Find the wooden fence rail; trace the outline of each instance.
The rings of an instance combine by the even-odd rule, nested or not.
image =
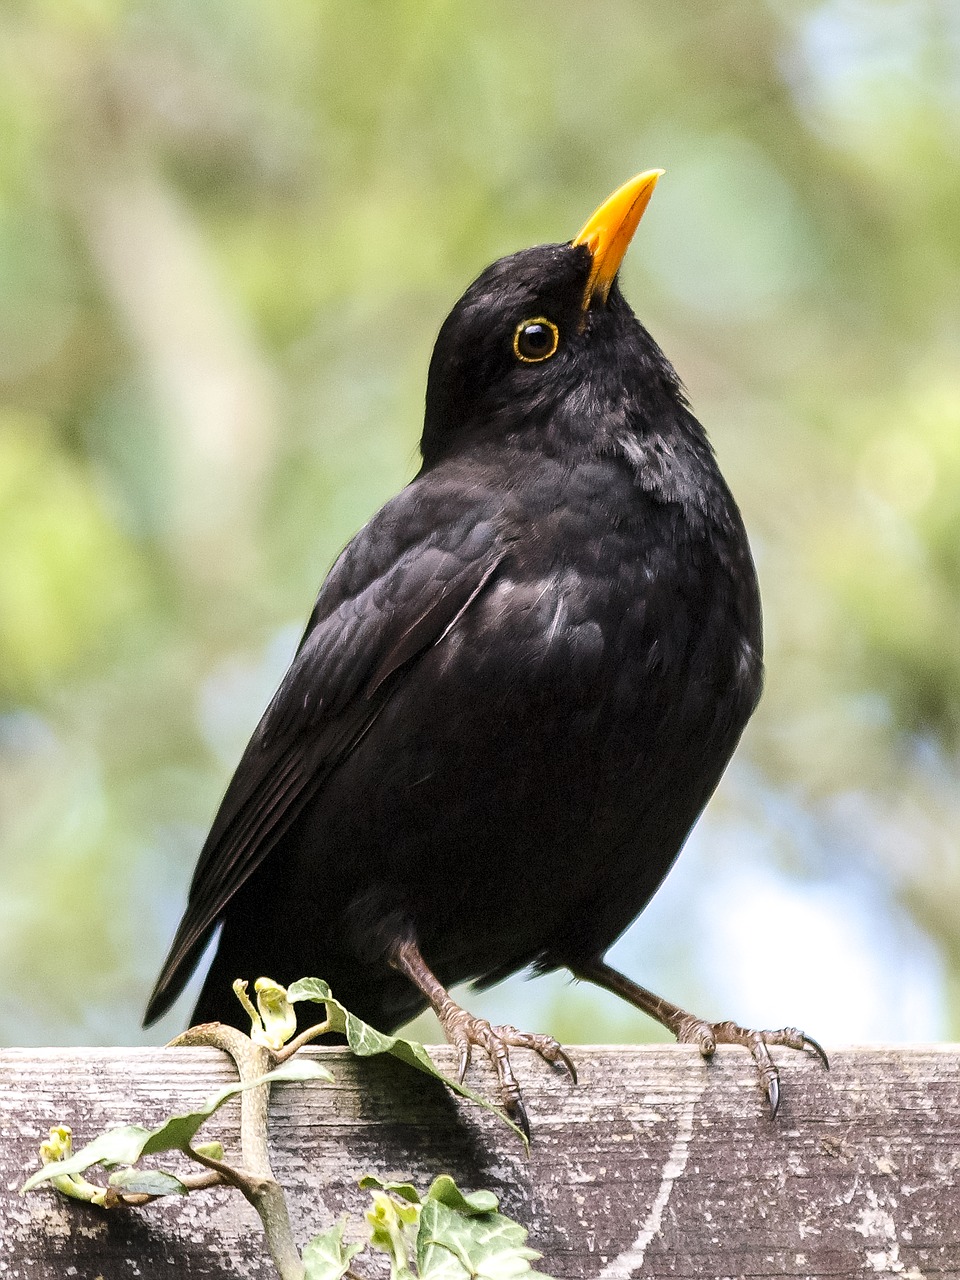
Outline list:
[[[425,1187],[440,1172],[450,1172],[463,1187],[492,1189],[502,1197],[502,1208],[530,1228],[530,1243],[544,1254],[542,1269],[564,1280],[626,1280],[630,1277],[895,1277],[899,1280],[960,1279],[960,1045],[834,1050],[830,1073],[798,1054],[779,1052],[784,1096],[779,1119],[770,1122],[749,1061],[740,1051],[721,1049],[709,1065],[688,1047],[578,1048],[579,1086],[518,1051],[514,1056],[534,1130],[531,1154],[490,1114],[451,1098],[438,1084],[389,1060],[356,1061],[341,1049],[312,1049],[334,1072],[336,1084],[276,1085],[271,1110],[271,1141],[276,1175],[287,1190],[298,1236],[303,1241],[345,1212],[360,1213],[368,1200],[355,1183],[364,1172],[402,1176]],[[98,1280],[273,1276],[256,1215],[237,1194],[220,1189],[108,1213],[42,1189],[20,1198],[18,1188],[37,1164],[36,1149],[51,1125],[68,1122],[79,1145],[114,1123],[156,1123],[169,1113],[188,1111],[231,1078],[232,1063],[213,1049],[0,1050],[0,1280]],[[238,1105],[231,1101],[202,1132],[233,1152],[237,1137]],[[437,1049],[438,1060],[452,1068],[451,1051]],[[473,1077],[481,1087],[489,1083],[478,1064]]]

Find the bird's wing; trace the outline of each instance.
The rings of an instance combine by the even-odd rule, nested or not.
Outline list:
[[[148,1005],[145,1023],[153,1022],[176,1000],[229,900],[277,846],[332,771],[363,736],[411,662],[450,632],[486,585],[507,551],[493,522],[481,520],[424,530],[422,536],[403,536],[404,512],[391,511],[397,498],[349,544],[324,584],[295,659],[263,716],[230,783],[197,863],[186,911]]]

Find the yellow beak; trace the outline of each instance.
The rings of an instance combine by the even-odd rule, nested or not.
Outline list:
[[[652,195],[657,182],[665,170],[655,169],[641,173],[616,190],[593,214],[572,242],[574,246],[585,245],[592,255],[592,267],[583,298],[583,309],[587,310],[595,298],[605,302],[630,242]]]

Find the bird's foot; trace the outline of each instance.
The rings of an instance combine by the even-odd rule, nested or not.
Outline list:
[[[796,1028],[759,1031],[744,1028],[731,1021],[710,1023],[691,1014],[669,1001],[644,988],[598,958],[570,966],[575,976],[593,982],[618,995],[654,1019],[676,1036],[678,1042],[696,1045],[704,1057],[712,1056],[718,1044],[730,1044],[746,1048],[753,1058],[769,1102],[771,1117],[776,1117],[780,1102],[779,1072],[769,1052],[769,1046],[782,1046],[797,1050],[813,1052],[828,1070],[829,1064],[826,1053],[817,1041]]]
[[[530,1140],[530,1129],[519,1086],[513,1073],[509,1052],[511,1048],[530,1048],[548,1063],[565,1067],[576,1084],[577,1076],[574,1065],[558,1042],[548,1035],[521,1032],[510,1025],[491,1025],[487,1020],[473,1016],[456,1003],[425,962],[414,939],[408,937],[397,942],[390,953],[390,965],[406,975],[425,996],[435,1012],[448,1040],[458,1050],[458,1077],[462,1083],[471,1058],[472,1048],[479,1047],[487,1054],[497,1075],[503,1106],[508,1116]]]
[[[826,1053],[817,1041],[796,1028],[783,1028],[779,1030],[752,1030],[730,1021],[710,1023],[690,1014],[684,1014],[674,1029],[678,1042],[697,1045],[702,1056],[709,1057],[713,1055],[718,1044],[737,1045],[749,1051],[758,1069],[761,1085],[766,1092],[772,1118],[776,1116],[780,1103],[780,1084],[779,1071],[769,1052],[769,1046],[784,1046],[795,1050],[813,1052],[828,1070],[829,1063]]]
[[[575,1084],[577,1080],[576,1068],[564,1049],[554,1038],[544,1034],[522,1032],[510,1025],[492,1025],[489,1021],[472,1015],[450,1000],[442,1010],[438,1011],[445,1034],[458,1051],[458,1079],[462,1083],[471,1060],[473,1047],[481,1048],[489,1058],[497,1076],[503,1107],[510,1119],[530,1138],[530,1128],[520,1088],[513,1072],[509,1051],[513,1048],[531,1049],[552,1066],[560,1065],[568,1071]]]

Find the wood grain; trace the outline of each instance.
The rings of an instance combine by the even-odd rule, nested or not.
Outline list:
[[[740,1051],[722,1048],[708,1065],[688,1047],[577,1048],[579,1087],[520,1052],[514,1055],[535,1134],[529,1159],[518,1140],[488,1114],[452,1098],[436,1083],[388,1060],[357,1061],[338,1049],[312,1050],[333,1069],[337,1083],[278,1086],[272,1103],[271,1137],[275,1171],[288,1192],[300,1240],[367,1202],[355,1183],[364,1172],[401,1175],[425,1186],[440,1172],[451,1172],[464,1187],[489,1187],[501,1196],[504,1209],[526,1225],[546,1271],[562,1280],[626,1280],[630,1277],[896,1277],[900,1280],[959,1280],[960,1268],[960,1046],[850,1048],[832,1052],[830,1073],[801,1055],[778,1052],[785,1096],[778,1121],[770,1122],[751,1065]],[[256,1217],[238,1195],[218,1189],[136,1210],[101,1211],[43,1189],[20,1198],[16,1190],[36,1165],[36,1150],[51,1124],[70,1123],[77,1145],[117,1122],[155,1123],[171,1112],[187,1111],[230,1078],[230,1063],[215,1050],[0,1050],[0,1280],[271,1276]],[[232,1102],[203,1131],[235,1151],[238,1109]],[[477,1066],[474,1083],[490,1087],[483,1066]],[[438,1048],[437,1057],[451,1067],[451,1051]]]

